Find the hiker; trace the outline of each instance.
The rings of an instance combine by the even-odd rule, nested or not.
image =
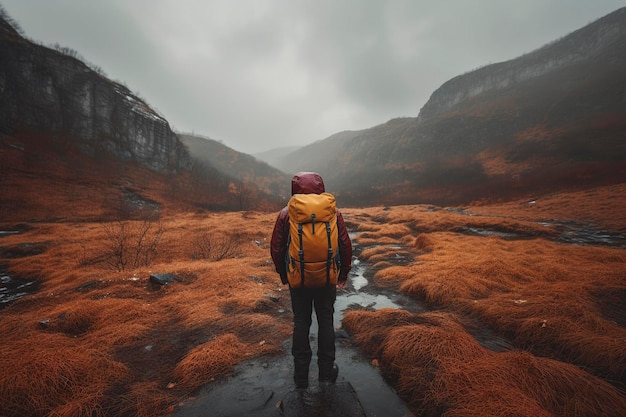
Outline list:
[[[294,321],[292,354],[294,358],[294,381],[298,389],[307,389],[309,381],[309,367],[312,355],[309,339],[309,332],[312,321],[312,312],[314,306],[318,324],[318,367],[320,384],[336,382],[339,369],[335,363],[335,337],[333,319],[336,289],[345,287],[351,266],[352,246],[343,217],[340,212],[336,210],[334,197],[325,191],[323,179],[317,172],[299,172],[292,177],[292,196],[288,205],[279,212],[271,238],[271,256],[283,284],[289,284]],[[307,244],[323,245],[324,259],[314,259],[310,263],[311,250]],[[308,223],[298,218],[303,216],[309,218]]]

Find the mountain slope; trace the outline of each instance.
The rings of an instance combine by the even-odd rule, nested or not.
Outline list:
[[[9,18],[0,7],[0,195],[0,217],[6,220],[107,219],[131,215],[141,208],[160,213],[176,210],[221,210],[278,209],[283,204],[271,195],[273,182],[265,177],[260,187],[253,181],[239,183],[234,175],[208,164],[193,164],[187,148],[171,129],[168,122],[128,88],[107,78],[78,59],[75,52],[54,50],[31,42],[14,29]],[[267,176],[280,175],[266,166],[272,172]]]
[[[296,166],[320,172],[335,191],[343,197],[344,204],[391,204],[425,202],[445,204],[464,204],[474,200],[510,198],[565,188],[575,188],[626,181],[624,136],[626,122],[626,9],[621,9],[591,24],[533,52],[507,62],[491,65],[450,80],[433,93],[417,118],[395,119],[375,127],[356,132],[345,132],[307,146],[287,156],[276,166],[285,171],[294,171]]]
[[[178,134],[179,138],[186,147],[196,164],[202,164],[207,167],[212,167],[224,176],[231,178],[237,187],[257,187],[261,192],[284,198],[290,194],[290,178],[283,173],[264,162],[260,161],[249,155],[235,151],[221,143],[212,139],[183,134]]]

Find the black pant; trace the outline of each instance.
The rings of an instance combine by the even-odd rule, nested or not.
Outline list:
[[[295,372],[295,380],[308,378],[308,370],[312,355],[309,339],[309,332],[312,321],[312,312],[315,307],[318,324],[318,349],[317,354],[320,379],[330,378],[335,358],[335,340],[333,316],[334,312],[334,304],[336,297],[336,286],[331,285],[327,287],[312,289],[302,288],[290,289],[292,306],[294,317],[294,324],[292,354],[294,358]]]

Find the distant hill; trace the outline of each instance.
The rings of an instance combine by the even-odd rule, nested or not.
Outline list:
[[[416,118],[394,119],[380,125],[359,131],[340,133],[292,152],[277,163],[277,167],[286,172],[302,169],[319,171],[345,204],[363,205],[429,202],[444,204],[466,204],[472,201],[506,199],[563,189],[589,187],[595,185],[626,181],[626,104],[626,8],[622,8],[538,50],[509,61],[486,66],[448,81],[433,93]]]
[[[185,134],[178,134],[179,138],[187,148],[191,156],[196,162],[215,169],[223,175],[230,178],[241,187],[247,187],[254,186],[264,193],[286,199],[290,193],[290,178],[282,172],[262,161],[257,159],[250,155],[238,152],[218,141],[211,139]]]
[[[257,159],[265,162],[272,166],[277,166],[284,157],[300,148],[300,146],[289,146],[287,147],[281,147],[258,153],[252,155]]]

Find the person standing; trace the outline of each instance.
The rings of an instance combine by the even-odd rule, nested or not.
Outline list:
[[[276,271],[280,275],[281,283],[289,285],[294,320],[292,354],[294,359],[294,381],[298,389],[306,389],[309,384],[309,369],[312,356],[309,337],[313,308],[316,314],[318,325],[318,375],[320,384],[336,382],[339,369],[335,363],[335,337],[333,319],[337,288],[343,288],[347,285],[348,274],[351,268],[352,246],[342,214],[336,209],[334,196],[326,192],[322,177],[316,172],[299,172],[294,175],[291,182],[291,199],[288,205],[279,212],[272,234],[270,252]],[[307,258],[312,252],[307,245],[316,239],[329,243],[324,248],[324,259],[314,262]],[[316,238],[320,233],[328,238]],[[309,220],[301,220],[294,217],[305,217]]]

